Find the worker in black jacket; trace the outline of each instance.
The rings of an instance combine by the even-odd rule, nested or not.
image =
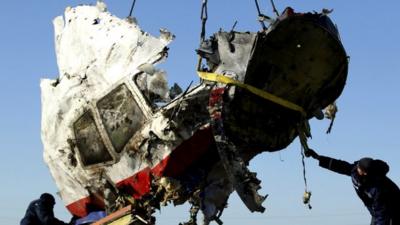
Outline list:
[[[372,217],[371,225],[400,225],[400,191],[396,184],[387,177],[386,175],[389,170],[389,166],[384,161],[370,158],[363,158],[351,164],[345,161],[335,159],[318,155],[315,151],[311,150],[306,151],[306,156],[319,160],[319,165],[324,168],[345,175],[351,176],[353,185],[359,197],[368,209]]]
[[[53,209],[55,204],[55,200],[53,196],[52,195],[47,193],[43,193],[40,197],[39,199],[32,201],[29,205],[25,215],[23,219],[21,220],[20,225],[66,225],[68,224],[61,221],[54,217]]]

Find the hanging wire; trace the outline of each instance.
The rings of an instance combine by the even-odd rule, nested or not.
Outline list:
[[[208,17],[208,10],[207,6],[208,0],[203,0],[202,3],[201,14],[201,18],[200,18],[202,22],[201,32],[200,37],[201,42],[203,42],[205,39],[206,28],[206,24]]]
[[[303,178],[305,187],[305,191],[303,197],[303,203],[307,205],[309,209],[312,209],[312,207],[310,203],[311,197],[311,193],[308,189],[308,187],[306,175],[305,154],[309,149],[307,142],[307,136],[306,132],[310,132],[305,130],[309,129],[306,127],[309,126],[305,123],[308,123],[306,122],[303,124],[299,126],[298,132],[301,145],[301,153],[303,172]]]
[[[306,175],[305,164],[305,153],[308,149],[308,147],[305,134],[300,129],[299,136],[299,137],[301,145],[301,152],[302,160],[303,172],[303,176],[305,187],[306,192],[308,190],[307,183]]]
[[[305,186],[305,191],[303,197],[303,203],[307,205],[309,209],[312,209],[312,207],[310,203],[311,196],[311,192],[309,191],[308,190],[307,180],[306,175],[305,156],[305,150],[303,147],[301,150],[302,163],[303,171],[303,178]]]
[[[266,30],[267,28],[264,22],[266,21],[270,23],[273,23],[274,21],[275,20],[261,12],[260,7],[258,1],[259,0],[255,0],[255,3],[258,15],[258,21],[259,21],[261,25],[263,30]],[[270,2],[272,6],[273,11],[276,15],[278,17],[280,16],[278,10],[276,8],[275,4],[273,0],[270,0]]]
[[[261,13],[258,1],[256,0],[255,0],[256,8],[259,15],[261,14]]]
[[[263,30],[266,30],[267,29],[265,25],[264,21],[266,17],[268,18],[270,18],[262,14],[259,6],[258,0],[255,0],[255,3],[258,14],[258,19],[261,25]]]
[[[136,0],[133,0],[133,2],[130,10],[129,17],[132,17],[133,10],[136,3]]]
[[[205,41],[206,29],[206,24],[208,17],[208,10],[207,6],[208,0],[202,0],[201,15],[200,17],[201,21],[201,26],[200,41],[200,45]],[[201,70],[202,58],[199,54],[197,68],[197,71],[199,71]]]
[[[238,22],[239,21],[235,21],[232,27],[230,32],[232,32],[230,33],[234,32],[234,30]]]
[[[331,120],[330,124],[326,132],[328,135],[331,131],[335,120],[336,115],[338,111],[338,108],[336,102],[335,102],[331,104],[326,108],[325,115],[325,117]]]
[[[303,167],[303,178],[305,186],[305,190],[307,193],[308,189],[306,174],[305,158],[305,152],[304,154],[305,150],[303,146],[301,149],[302,169]]]
[[[278,11],[275,6],[274,1],[275,0],[270,0],[271,2],[272,8],[273,6],[273,11],[274,11],[277,17],[279,17],[280,16]]]

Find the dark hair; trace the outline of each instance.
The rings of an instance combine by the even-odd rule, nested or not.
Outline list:
[[[53,197],[54,196],[48,193],[43,193],[42,195],[41,193],[40,200],[47,204],[51,205],[55,205],[55,198]]]
[[[366,172],[367,173],[369,173],[372,167],[372,162],[375,161],[371,158],[367,157],[363,158],[361,158],[358,162],[357,164],[359,168]]]
[[[386,175],[389,171],[390,168],[389,167],[387,163],[381,160],[377,159],[373,161],[372,169],[371,172],[376,176],[386,176]]]
[[[386,162],[383,161],[378,159],[374,159],[366,157],[359,160],[357,164],[359,168],[360,168],[368,174],[368,175],[373,176],[384,176],[388,173],[389,169],[389,167]]]

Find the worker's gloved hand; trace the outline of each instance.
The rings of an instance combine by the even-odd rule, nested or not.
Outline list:
[[[315,159],[319,159],[319,155],[312,149],[307,149],[309,150],[305,151],[305,156],[307,157],[311,157]]]

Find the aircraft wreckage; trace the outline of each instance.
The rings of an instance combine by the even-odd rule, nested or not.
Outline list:
[[[204,214],[204,225],[214,220],[218,223],[222,223],[219,218],[231,193],[235,190],[250,211],[264,212],[264,197],[258,193],[261,181],[247,167],[250,160],[257,154],[282,150],[299,136],[305,151],[310,131],[307,121],[313,117],[324,118],[322,111],[339,97],[345,85],[348,67],[348,60],[336,27],[325,13],[296,13],[291,7],[271,21],[270,25],[258,32],[219,31],[207,39],[203,39],[197,53],[207,64],[199,68],[200,83],[183,91],[176,85],[169,90],[164,72],[153,67],[167,57],[168,45],[175,37],[165,29],[157,39],[144,31],[131,19],[120,19],[110,14],[102,1],[95,6],[84,5],[66,9],[64,17],[54,19],[56,52],[60,76],[57,80],[45,79],[41,80],[42,102],[42,140],[44,147],[44,157],[58,188],[61,197],[70,213],[80,218],[100,209],[111,213],[127,206],[132,219],[125,224],[154,224],[153,211],[168,203],[181,204],[188,202],[192,205],[190,221],[184,224],[196,224],[196,216],[199,210]]]

